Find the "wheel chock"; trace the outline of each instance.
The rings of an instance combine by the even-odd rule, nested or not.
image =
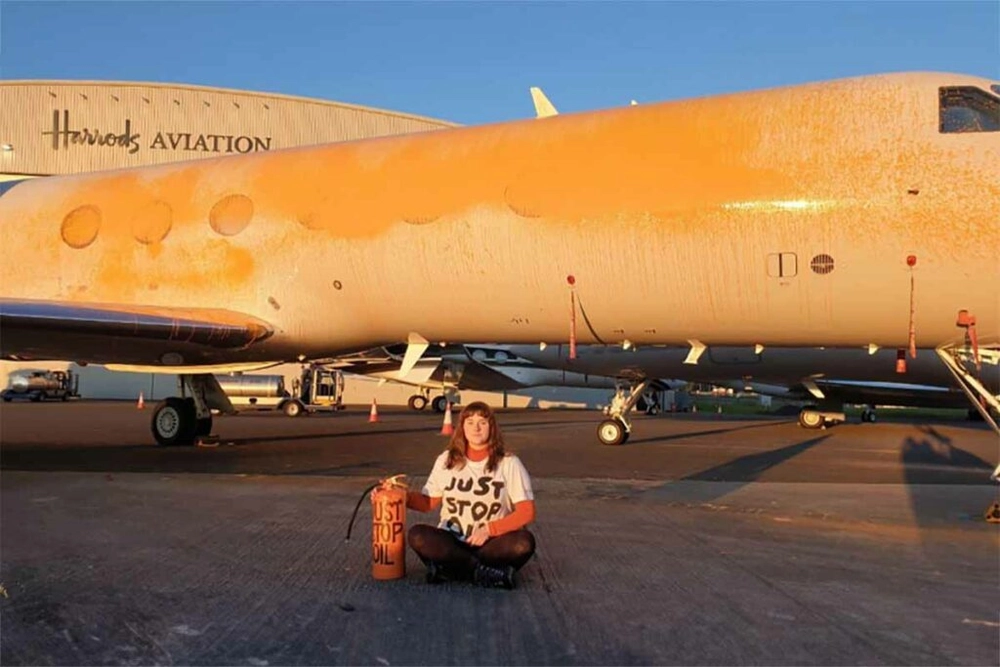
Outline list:
[[[986,511],[984,517],[988,523],[1000,523],[1000,501],[995,501]]]

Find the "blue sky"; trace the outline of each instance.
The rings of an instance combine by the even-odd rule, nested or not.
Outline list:
[[[881,72],[908,70],[952,71],[1000,79],[1000,1],[977,2],[411,2],[53,2],[0,0],[0,79],[125,80],[186,83],[299,95],[399,110],[471,124],[522,118],[533,114],[528,86],[540,85],[562,112],[626,105],[630,99],[656,101]]]

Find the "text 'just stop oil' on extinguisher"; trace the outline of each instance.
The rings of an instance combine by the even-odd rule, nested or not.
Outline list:
[[[366,488],[354,509],[347,531],[346,540],[350,539],[351,531],[358,511],[366,495],[371,491],[372,515],[372,542],[371,557],[372,577],[377,580],[390,580],[405,577],[406,521],[406,506],[408,487],[406,480],[406,475],[400,474],[382,480]]]

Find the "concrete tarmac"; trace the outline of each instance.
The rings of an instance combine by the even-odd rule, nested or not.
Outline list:
[[[484,590],[460,583],[425,585],[421,563],[410,553],[404,580],[375,582],[369,568],[370,511],[364,504],[350,542],[343,539],[354,503],[367,485],[388,474],[408,473],[419,486],[443,444],[440,415],[383,409],[380,423],[369,425],[367,408],[292,420],[269,412],[216,419],[220,443],[215,447],[158,448],[150,444],[149,413],[122,402],[0,405],[0,664],[385,665],[428,664],[998,664],[1000,660],[1000,532],[981,517],[998,492],[988,478],[1000,454],[998,438],[985,427],[962,422],[846,424],[822,431],[803,431],[790,419],[683,415],[637,418],[631,441],[617,448],[596,444],[594,412],[518,410],[499,413],[508,446],[522,457],[536,484],[538,554],[521,572],[515,591]],[[433,517],[410,512],[409,524]]]

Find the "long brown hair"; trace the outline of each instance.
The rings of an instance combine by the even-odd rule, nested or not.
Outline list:
[[[471,416],[482,416],[488,420],[490,430],[488,448],[487,470],[493,472],[506,454],[503,437],[496,419],[494,411],[484,402],[476,401],[464,407],[459,416],[447,449],[448,455],[445,468],[450,469],[457,466],[460,470],[465,465],[466,457],[466,451],[468,444],[464,432],[464,424],[466,419]]]

